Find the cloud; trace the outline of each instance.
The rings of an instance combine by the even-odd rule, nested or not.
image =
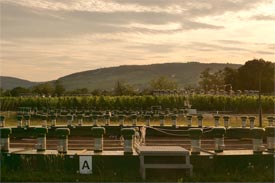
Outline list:
[[[220,51],[218,50],[227,51],[236,51],[240,52],[245,51],[249,51],[248,49],[241,47],[236,47],[226,46],[215,44],[206,43],[202,42],[193,42],[189,44],[186,46],[190,49],[193,49],[203,51]]]
[[[185,29],[190,29],[188,30],[193,29],[220,29],[224,28],[224,26],[214,25],[205,23],[190,21],[185,21],[182,26],[184,30]]]
[[[217,40],[215,41],[223,44],[244,44],[245,42],[240,41],[236,40]]]
[[[159,53],[159,54],[163,53],[167,53],[172,52],[177,48],[178,48],[178,46],[174,44],[138,44],[140,45],[127,46],[127,49],[138,50],[143,50],[147,52],[155,53]]]
[[[179,11],[184,14],[183,15],[195,17],[204,16],[219,15],[223,14],[227,12],[236,12],[249,9],[254,8],[262,4],[266,4],[272,2],[272,0],[202,0],[198,1],[182,0],[143,0],[133,1],[117,0],[113,0],[121,4],[132,5],[130,4],[140,5],[146,7],[158,7],[164,9],[173,9],[177,12]]]
[[[127,0],[108,0],[104,1],[100,0],[34,0],[22,0],[18,1],[10,0],[3,0],[6,2],[14,4],[18,4],[23,6],[28,7],[39,9],[61,11],[77,11],[100,12],[150,12],[161,13],[159,12],[174,14],[180,14],[183,16],[187,16],[191,18],[202,16],[221,15],[227,12],[236,12],[244,10],[248,10],[256,7],[262,4],[266,4],[272,2],[272,0],[209,0],[192,1],[188,0]]]
[[[3,1],[7,2],[33,8],[40,9],[50,10],[61,11],[78,11],[99,12],[170,12],[175,13],[170,10],[164,9],[162,8],[143,6],[136,4],[130,4],[118,3],[114,1],[108,0],[109,1],[95,0],[70,0],[66,1],[62,0],[57,1],[53,0],[23,0],[17,1],[9,0],[5,0]]]
[[[159,33],[171,33],[171,31],[179,31],[197,29],[219,29],[223,28],[222,26],[209,24],[187,19],[178,14],[172,14],[161,12],[100,12],[78,11],[64,11],[42,10],[38,11],[37,9],[8,3],[2,3],[3,12],[2,10],[3,17],[1,20],[3,27],[2,31],[5,38],[28,37],[59,37],[93,33],[103,33],[126,32],[143,32],[141,33],[151,32],[155,33],[159,30]],[[150,25],[168,25],[174,23],[180,26],[174,30],[156,29],[150,29]],[[134,23],[144,25],[143,27],[135,27],[129,26]]]
[[[268,21],[274,21],[275,19],[275,15],[256,15],[249,18],[253,20]]]
[[[194,60],[209,62],[242,62],[254,57],[261,57],[269,60],[274,57],[271,53],[274,49],[273,36],[274,26],[271,21],[261,21],[261,19],[273,19],[269,16],[274,13],[275,3],[270,5],[271,0],[201,0],[197,1],[183,0],[103,0],[0,0],[1,10],[1,64],[3,63],[2,71],[6,75],[22,76],[27,72],[26,78],[30,80],[44,80],[55,79],[66,74],[91,69],[128,64],[143,64],[173,62],[180,62]],[[254,16],[254,20],[249,18]]]
[[[258,54],[262,54],[267,55],[265,54],[274,55],[275,53],[275,52],[263,51],[257,51]]]

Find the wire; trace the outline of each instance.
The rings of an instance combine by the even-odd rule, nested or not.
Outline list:
[[[203,130],[203,133],[208,133],[213,131],[213,128],[205,128],[205,130]]]
[[[161,133],[173,136],[176,136],[185,137],[190,135],[182,135],[170,133],[166,132],[162,130],[159,130],[159,129],[147,126],[146,127],[146,128],[150,128],[157,131],[161,132]]]
[[[182,132],[188,132],[188,130],[178,130],[168,129],[158,128],[154,128],[157,129],[164,131],[169,131]],[[151,128],[153,128],[152,126]]]
[[[189,135],[190,134],[185,134],[183,135],[177,134],[166,132],[167,131],[172,131],[177,132],[175,131],[180,132],[188,132],[188,130],[171,130],[156,128],[148,126],[146,126],[146,128],[150,128],[154,130],[158,131],[167,135],[175,136],[184,137],[188,137]],[[211,128],[203,128],[206,130],[203,130],[203,133],[208,133],[213,131],[213,129]]]

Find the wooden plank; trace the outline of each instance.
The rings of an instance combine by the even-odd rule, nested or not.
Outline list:
[[[144,167],[145,168],[161,169],[189,169],[193,167],[193,166],[189,164],[190,165],[184,164],[145,164]]]

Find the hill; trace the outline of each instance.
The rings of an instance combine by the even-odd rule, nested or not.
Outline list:
[[[33,82],[26,80],[21,79],[13,77],[4,76],[0,76],[0,87],[6,90],[8,89],[12,89],[16,87],[21,87],[28,88],[33,86],[39,84],[39,82]]]
[[[195,62],[190,62],[188,63],[167,63],[163,64],[141,65],[129,65],[114,67],[104,68],[76,73],[69,75],[63,77],[58,79],[64,85],[67,90],[72,90],[78,88],[87,88],[91,90],[96,89],[105,89],[109,90],[113,88],[115,82],[119,80],[138,88],[142,88],[146,87],[151,80],[160,76],[166,76],[178,82],[179,87],[190,86],[194,86],[198,83],[200,74],[203,70],[210,67],[213,71],[221,69],[225,67],[237,68],[241,66],[237,64],[231,64],[213,63],[207,64]]]
[[[87,88],[90,90],[98,89],[102,89],[111,90],[113,87],[116,81],[121,81],[126,83],[132,85],[137,88],[142,88],[147,87],[151,80],[160,76],[166,76],[178,82],[179,87],[194,86],[198,83],[200,74],[205,68],[210,68],[214,71],[221,69],[225,67],[237,68],[241,66],[237,64],[211,63],[208,64],[196,62],[190,62],[186,63],[166,63],[162,64],[142,65],[127,65],[115,67],[103,68],[75,73],[62,77],[58,79],[64,86],[68,90],[73,90],[79,88]],[[41,83],[37,82],[33,82],[17,78],[4,76],[0,76],[0,82],[1,88],[5,89],[11,89],[19,86],[28,88]],[[54,82],[53,80],[48,82]]]

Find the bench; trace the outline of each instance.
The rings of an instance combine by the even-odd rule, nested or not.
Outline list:
[[[189,173],[191,177],[193,172],[193,167],[190,163],[190,160],[189,151],[179,146],[141,146],[137,148],[137,152],[139,153],[140,163],[140,173],[143,180],[147,179],[146,178],[146,169],[185,169],[189,170]]]

